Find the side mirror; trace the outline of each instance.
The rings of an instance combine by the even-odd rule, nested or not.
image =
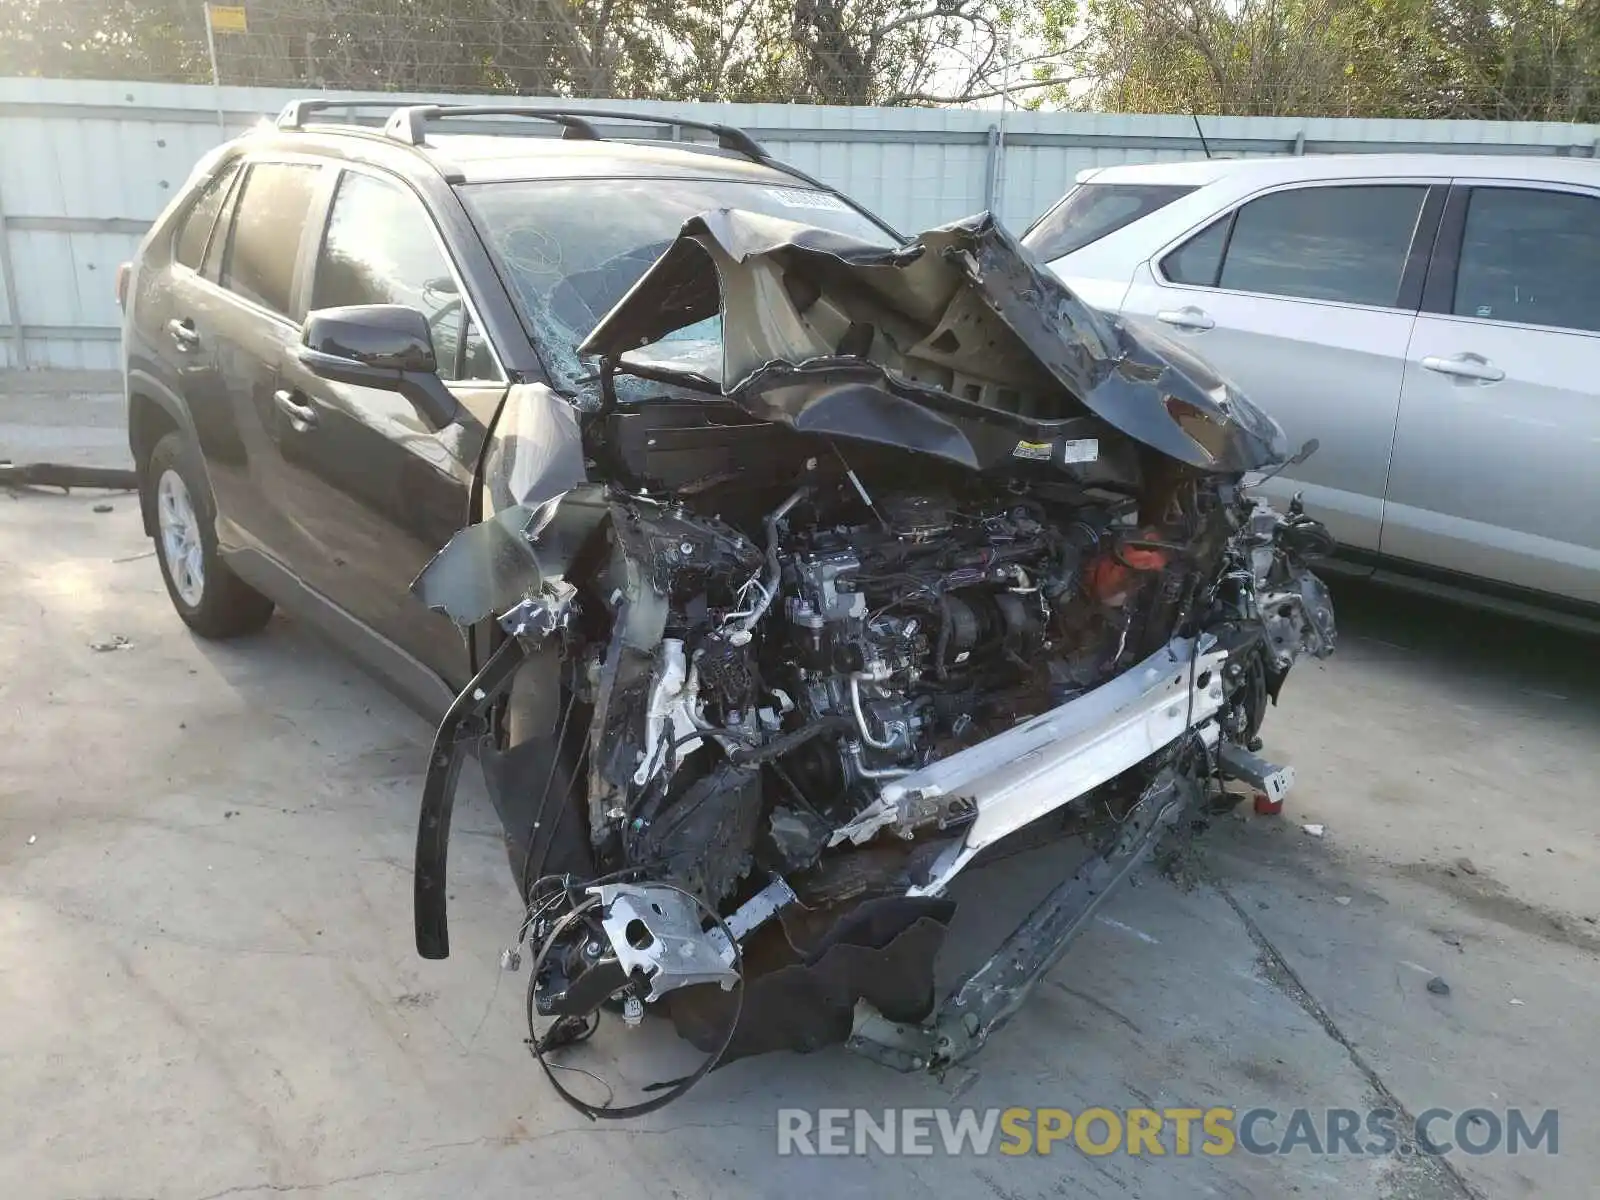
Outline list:
[[[307,315],[295,357],[312,374],[332,382],[391,390],[406,398],[434,429],[444,428],[459,419],[459,403],[439,379],[431,333],[426,318],[417,309],[396,305],[361,305],[316,310]]]

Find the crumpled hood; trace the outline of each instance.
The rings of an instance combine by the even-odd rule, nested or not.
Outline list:
[[[713,386],[753,415],[809,432],[904,446],[982,470],[1028,447],[1044,447],[1069,462],[1074,431],[1090,413],[1133,439],[1201,470],[1232,473],[1265,469],[1288,460],[1288,442],[1277,423],[1196,357],[1152,329],[1101,314],[1085,305],[986,212],[930,231],[902,247],[886,249],[823,230],[749,212],[722,208],[688,220],[676,240],[593,330],[580,349],[623,370],[702,387]],[[673,341],[670,334],[721,316],[720,368],[702,340]]]

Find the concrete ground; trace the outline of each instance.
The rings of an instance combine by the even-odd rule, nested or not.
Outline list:
[[[50,462],[79,466],[116,467],[131,465],[127,435],[126,407],[122,397],[120,373],[102,371],[0,371],[0,462],[27,463]]]
[[[432,731],[295,622],[279,618],[261,636],[225,646],[194,640],[171,612],[130,496],[0,496],[0,722],[7,751],[0,789],[0,1191],[9,1198],[430,1197],[527,1195],[689,1197],[930,1195],[937,1197],[1574,1197],[1594,1194],[1592,1068],[1600,1061],[1596,783],[1600,775],[1600,696],[1594,643],[1387,594],[1337,587],[1345,637],[1335,660],[1298,666],[1267,728],[1269,751],[1294,761],[1301,780],[1282,817],[1225,816],[1204,836],[1189,890],[1149,871],[1117,898],[980,1058],[965,1090],[891,1072],[839,1050],[735,1062],[666,1110],[634,1123],[591,1123],[556,1100],[522,1045],[524,977],[497,969],[519,916],[487,802],[469,788],[452,847],[452,958],[425,963],[411,945],[411,865],[419,778]],[[1272,1108],[1284,1116],[1262,1136],[1279,1138],[1292,1108],[1560,1109],[1559,1152],[1482,1156],[1087,1156],[1065,1143],[1051,1157],[777,1157],[778,1107],[951,1105]]]

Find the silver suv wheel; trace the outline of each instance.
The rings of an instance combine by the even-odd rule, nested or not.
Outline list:
[[[186,485],[177,472],[169,468],[162,473],[157,483],[157,521],[164,552],[164,558],[174,587],[183,603],[198,607],[204,595],[204,569],[199,520]]]

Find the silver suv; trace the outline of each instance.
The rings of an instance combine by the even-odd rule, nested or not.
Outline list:
[[[1354,562],[1401,582],[1451,588],[1594,618],[1600,610],[1600,162],[1563,158],[1361,155],[1165,163],[1084,171],[1071,192],[1027,231],[1023,241],[1088,302],[1175,335],[1279,419],[1294,442],[1317,438],[1318,452],[1265,486],[1269,495],[1304,491],[1307,508],[1324,518]]]

